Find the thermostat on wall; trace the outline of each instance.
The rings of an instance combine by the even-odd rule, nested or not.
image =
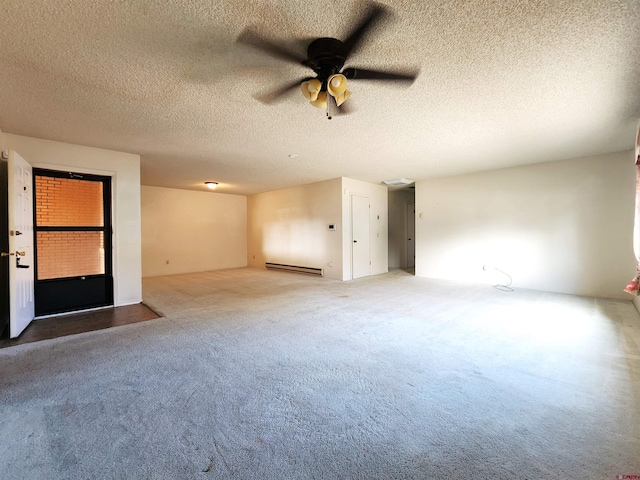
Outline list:
[[[329,224],[328,227],[329,230],[336,231],[337,229],[337,225],[335,224]]]

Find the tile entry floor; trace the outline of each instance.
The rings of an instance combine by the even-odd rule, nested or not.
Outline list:
[[[4,338],[0,339],[0,348],[7,347],[81,333],[134,323],[142,322],[159,318],[160,316],[144,304],[139,304],[108,308],[87,312],[72,314],[34,320],[19,337],[12,339]]]

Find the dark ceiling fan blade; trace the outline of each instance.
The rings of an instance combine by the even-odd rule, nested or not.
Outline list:
[[[346,68],[341,72],[347,79],[354,80],[373,80],[396,81],[400,81],[413,82],[417,77],[419,73],[418,71],[407,71],[401,72],[369,70],[360,68]]]
[[[285,48],[280,46],[265,39],[249,29],[245,29],[236,40],[235,42],[250,46],[263,51],[274,57],[290,62],[305,65],[306,67],[306,57],[302,55],[290,51]]]
[[[253,97],[265,104],[271,104],[282,98],[285,95],[296,88],[299,88],[302,82],[309,81],[312,77],[307,78],[303,78],[290,83],[284,85],[274,90],[259,94]]]
[[[344,53],[345,59],[357,49],[360,40],[368,30],[372,27],[374,23],[388,13],[388,10],[379,4],[374,3],[366,16],[355,29],[354,29],[343,43],[345,48]]]

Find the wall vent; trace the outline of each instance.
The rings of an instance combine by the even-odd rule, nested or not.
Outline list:
[[[323,270],[320,268],[309,267],[289,265],[281,264],[266,262],[264,266],[268,269],[285,271],[298,273],[302,273],[319,276],[323,276]]]

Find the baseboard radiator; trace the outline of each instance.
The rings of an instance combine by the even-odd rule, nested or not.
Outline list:
[[[300,266],[280,264],[267,262],[266,261],[265,265],[267,269],[277,270],[290,272],[301,273],[319,276],[323,276],[323,271],[321,268],[317,268]]]

